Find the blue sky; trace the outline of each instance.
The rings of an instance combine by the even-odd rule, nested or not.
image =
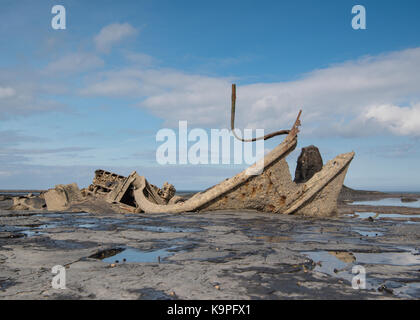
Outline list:
[[[368,189],[420,191],[420,174],[418,167],[420,136],[420,3],[414,0],[394,1],[217,1],[16,1],[0,0],[0,143],[0,188],[47,188],[59,183],[77,182],[81,187],[89,184],[95,168],[103,168],[126,174],[136,170],[157,186],[168,180],[181,190],[206,188],[243,169],[237,165],[187,165],[159,166],[155,159],[157,131],[162,128],[177,128],[179,120],[187,120],[190,128],[225,128],[229,126],[230,83],[238,83],[237,127],[264,128],[267,132],[290,127],[299,109],[303,109],[302,125],[298,148],[288,159],[292,173],[301,147],[313,144],[318,146],[325,161],[343,152],[356,151],[345,183],[351,187]],[[366,7],[367,30],[353,30],[351,9],[357,3]],[[53,30],[51,9],[56,3],[66,7],[66,30]],[[278,138],[266,142],[266,148],[271,149],[282,140]]]

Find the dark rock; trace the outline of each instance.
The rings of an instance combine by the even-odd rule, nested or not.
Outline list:
[[[381,285],[378,289],[379,292],[384,292],[389,294],[393,294],[393,289],[389,288],[385,285]]]
[[[320,153],[318,148],[312,145],[301,149],[302,151],[297,161],[297,165],[295,173],[295,183],[303,183],[309,180],[313,175],[321,170],[323,166],[323,161]]]
[[[418,201],[419,200],[415,198],[411,198],[403,197],[405,198],[401,198],[401,202],[405,203],[414,202]]]
[[[358,190],[353,189],[343,185],[339,196],[338,200],[343,202],[348,201],[352,202],[353,201],[362,201],[386,198],[388,194],[391,198],[393,196],[392,195],[385,193],[376,191]]]

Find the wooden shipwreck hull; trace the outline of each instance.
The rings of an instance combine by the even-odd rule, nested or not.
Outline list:
[[[127,206],[131,206],[135,212],[156,213],[178,213],[196,211],[223,210],[240,210],[251,209],[266,212],[286,214],[300,214],[314,216],[329,216],[337,212],[337,199],[341,189],[350,163],[354,156],[354,152],[339,155],[325,164],[322,169],[304,183],[294,183],[285,158],[296,148],[300,114],[286,137],[280,144],[251,167],[203,192],[198,192],[186,201],[175,195],[175,188],[167,183],[160,189],[152,185],[143,177],[134,172],[126,178],[103,170],[96,171],[95,179],[89,189],[103,194],[109,203],[121,203]],[[250,174],[258,168],[263,168],[259,174]]]

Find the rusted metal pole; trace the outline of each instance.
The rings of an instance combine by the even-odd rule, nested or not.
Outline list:
[[[262,137],[255,138],[249,139],[245,139],[241,138],[236,135],[234,123],[235,119],[236,99],[236,84],[232,84],[232,94],[231,99],[232,97],[231,106],[231,129],[234,136],[239,140],[243,142],[252,142],[264,139],[265,140],[267,140],[271,138],[276,136],[281,135],[289,134],[290,130],[282,130],[278,131],[265,135]],[[300,117],[301,112],[300,110],[299,115]]]

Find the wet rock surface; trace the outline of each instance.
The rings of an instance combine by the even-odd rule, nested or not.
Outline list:
[[[339,217],[320,219],[259,213],[254,211],[240,212],[225,211],[195,214],[118,214],[112,213],[90,214],[82,212],[49,212],[33,210],[9,211],[4,209],[11,206],[11,200],[0,201],[0,299],[300,299],[420,299],[420,223],[415,217],[403,220],[387,219],[384,213],[368,220],[359,206],[341,205]],[[66,289],[52,289],[51,282],[54,275],[50,269],[56,265],[66,266]],[[352,289],[352,268],[355,264],[366,268],[366,289]],[[420,217],[419,209],[410,208],[411,215]]]

